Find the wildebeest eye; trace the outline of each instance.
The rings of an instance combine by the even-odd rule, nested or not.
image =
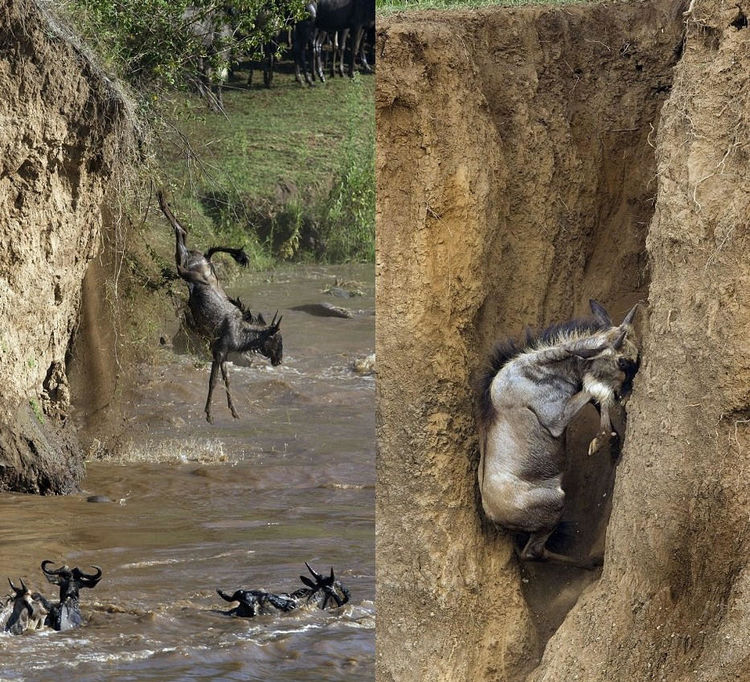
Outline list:
[[[626,358],[618,358],[617,363],[618,369],[623,370],[621,371],[626,371],[632,368],[634,363]]]

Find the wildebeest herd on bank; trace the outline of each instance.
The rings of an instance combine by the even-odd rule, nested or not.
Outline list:
[[[70,630],[83,624],[79,595],[81,588],[94,588],[102,578],[102,569],[93,565],[96,573],[86,574],[77,567],[71,569],[66,564],[59,568],[50,567],[53,562],[46,560],[41,563],[42,573],[49,582],[59,587],[59,597],[57,601],[50,601],[38,592],[32,592],[21,579],[19,588],[9,579],[12,592],[4,599],[0,599],[0,629],[4,632],[15,635],[46,628],[58,631]],[[238,602],[238,606],[220,613],[246,618],[282,612],[290,612],[306,606],[323,610],[341,607],[349,601],[350,593],[335,577],[333,567],[327,577],[319,573],[305,563],[313,579],[300,575],[303,586],[289,593],[273,593],[263,590],[237,590],[230,595],[218,589],[217,593],[227,602]]]
[[[332,77],[338,74],[344,77],[344,61],[348,64],[347,73],[352,78],[357,67],[364,72],[371,72],[374,57],[375,0],[312,0],[306,4],[304,18],[294,23],[288,23],[263,45],[262,71],[265,87],[271,87],[274,71],[280,55],[286,53],[293,58],[296,81],[313,86],[316,79],[325,83],[325,71]],[[243,55],[235,54],[231,46],[239,32],[236,11],[230,6],[209,10],[188,7],[183,17],[189,30],[195,35],[202,47],[202,53],[197,60],[198,76],[196,83],[199,90],[218,109],[223,107],[222,88],[228,79],[232,65],[242,61]],[[251,61],[247,85],[252,84],[253,68]]]

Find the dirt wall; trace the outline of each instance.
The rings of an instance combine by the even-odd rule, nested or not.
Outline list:
[[[747,331],[750,320],[750,191],[748,187],[750,123],[748,3],[697,2],[688,18],[684,55],[676,69],[673,89],[663,111],[656,143],[658,186],[656,211],[648,232],[647,244],[652,276],[649,292],[650,332],[644,340],[644,362],[629,410],[627,447],[617,476],[602,579],[586,592],[550,642],[535,680],[586,679],[722,680],[747,679],[750,644],[750,586],[748,516],[750,509],[750,343]]]
[[[131,139],[127,106],[114,84],[99,71],[76,44],[75,37],[33,0],[9,0],[0,7],[0,162],[0,319],[0,375],[4,381],[0,404],[0,488],[47,493],[70,491],[82,474],[81,454],[67,418],[70,399],[65,364],[66,353],[78,320],[81,286],[88,264],[98,251],[102,219],[100,209],[107,184]]]
[[[599,577],[544,567],[520,571],[508,535],[482,521],[476,486],[477,452],[470,381],[495,339],[585,311],[590,296],[603,302],[616,317],[647,293],[651,274],[646,242],[657,190],[655,146],[661,106],[671,90],[674,66],[682,53],[682,7],[669,3],[645,2],[611,5],[493,9],[470,12],[403,14],[381,19],[378,31],[377,153],[378,383],[378,672],[380,679],[519,679],[534,668],[545,643],[586,585]],[[586,538],[572,543],[578,553],[602,544],[614,471],[610,459],[593,464],[579,457],[589,470],[567,479],[576,531]],[[585,424],[577,440],[586,440]]]

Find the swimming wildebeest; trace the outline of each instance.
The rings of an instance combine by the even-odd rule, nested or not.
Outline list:
[[[239,602],[238,606],[225,612],[228,616],[251,617],[273,613],[277,611],[288,612],[296,609],[306,604],[314,605],[318,608],[324,610],[330,607],[337,608],[348,602],[350,598],[350,592],[335,578],[333,568],[331,568],[330,575],[325,577],[315,571],[306,561],[305,564],[315,580],[314,581],[305,576],[299,576],[305,586],[291,593],[274,594],[263,590],[238,590],[230,595],[220,590],[216,591],[223,599],[229,602]]]
[[[212,422],[211,407],[212,396],[220,368],[224,382],[229,408],[234,418],[239,418],[232,401],[226,364],[228,354],[232,352],[243,353],[249,351],[257,351],[269,358],[274,367],[282,362],[283,344],[279,327],[282,318],[275,315],[271,323],[266,325],[261,315],[254,317],[236,302],[229,298],[221,286],[210,258],[216,252],[228,253],[240,264],[247,264],[247,257],[243,250],[226,247],[213,247],[204,253],[188,250],[185,241],[187,233],[172,213],[162,191],[158,191],[157,196],[162,210],[174,229],[176,241],[175,259],[178,275],[188,283],[189,295],[188,305],[198,331],[213,342],[211,348],[213,359],[205,410],[207,421]]]
[[[20,582],[21,588],[17,587],[8,579],[13,592],[0,611],[0,624],[5,632],[15,635],[22,634],[28,630],[37,630],[43,626],[48,612],[38,594],[32,594],[21,578]]]
[[[48,613],[44,624],[59,632],[80,626],[82,622],[79,600],[79,592],[81,588],[94,588],[102,578],[102,570],[97,566],[92,567],[97,570],[95,574],[86,574],[77,567],[70,569],[66,564],[57,569],[47,567],[53,562],[45,559],[41,564],[41,569],[49,582],[59,586],[59,601],[55,603],[50,602],[36,592],[33,596],[40,600]]]
[[[589,568],[599,562],[595,559],[582,562],[547,550],[544,545],[561,519],[565,495],[561,483],[566,464],[565,435],[567,426],[586,404],[593,402],[600,412],[600,429],[589,448],[589,456],[598,450],[608,438],[615,437],[609,414],[625,385],[631,382],[638,366],[638,348],[630,337],[636,306],[631,309],[619,326],[614,326],[606,310],[592,299],[593,320],[574,320],[548,328],[536,336],[528,334],[524,345],[503,342],[494,349],[489,368],[480,385],[479,433],[481,454],[478,475],[483,508],[489,519],[512,531],[531,534],[519,557],[525,560],[553,559]]]

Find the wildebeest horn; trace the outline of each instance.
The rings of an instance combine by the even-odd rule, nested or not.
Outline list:
[[[317,589],[318,585],[309,578],[305,576],[299,575],[300,579],[303,583],[303,584],[312,589],[315,590]]]
[[[632,307],[623,320],[620,326],[623,327],[631,327],[637,309],[641,302],[639,301]]]
[[[92,565],[92,568],[96,569],[97,573],[95,575],[87,574],[79,570],[80,576],[89,580],[95,580],[97,581],[101,579],[102,575],[102,570],[99,566]]]
[[[41,564],[41,569],[45,574],[52,575],[59,575],[67,570],[67,566],[63,565],[60,569],[47,569],[45,565],[54,563],[50,560],[44,560]]]
[[[217,593],[225,600],[229,602],[238,601],[238,599],[236,599],[234,595],[231,596],[225,593],[221,590],[217,588]]]
[[[21,587],[24,593],[29,591],[25,584],[22,578],[20,578]]]
[[[13,591],[17,593],[19,592],[19,589],[13,584],[11,579],[9,578],[8,577],[8,581]]]
[[[318,573],[310,566],[308,562],[305,562],[305,564],[311,574],[319,583],[322,578],[322,575]]]

